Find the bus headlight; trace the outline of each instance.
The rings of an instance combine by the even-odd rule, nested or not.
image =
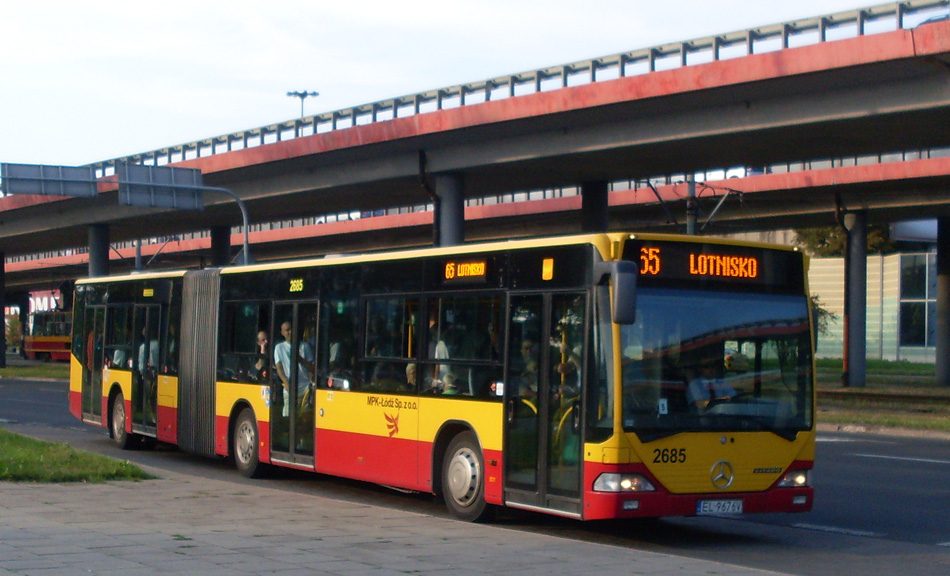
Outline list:
[[[785,474],[779,481],[777,486],[783,488],[798,488],[810,486],[810,470],[793,470]]]
[[[651,492],[656,490],[654,485],[644,476],[639,474],[604,473],[599,476],[594,483],[593,487],[594,491],[603,492]]]

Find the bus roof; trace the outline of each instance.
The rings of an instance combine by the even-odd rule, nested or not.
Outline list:
[[[447,255],[522,249],[581,244],[591,244],[597,247],[604,256],[613,253],[615,257],[620,254],[619,247],[614,253],[610,246],[616,243],[621,245],[629,239],[676,242],[717,244],[792,251],[798,251],[798,248],[765,243],[698,236],[690,236],[671,234],[638,234],[626,232],[599,233],[490,241],[442,247],[424,247],[350,254],[334,254],[291,260],[281,260],[264,263],[219,268],[222,275],[238,274],[248,272],[324,266],[328,265],[405,259]],[[146,280],[183,277],[189,270],[180,269],[160,272],[135,272],[128,274],[80,279],[77,284],[126,281],[136,279]]]

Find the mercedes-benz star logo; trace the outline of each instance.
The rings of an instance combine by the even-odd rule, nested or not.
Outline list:
[[[710,473],[712,484],[718,489],[723,490],[729,487],[732,483],[734,479],[734,473],[732,465],[728,462],[723,460],[714,464],[711,469],[711,475]]]

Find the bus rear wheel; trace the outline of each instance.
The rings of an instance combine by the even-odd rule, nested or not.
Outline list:
[[[249,408],[244,408],[237,417],[232,438],[232,453],[236,468],[244,476],[250,478],[260,477],[264,473],[265,465],[260,462],[260,443],[257,424],[253,411]]]
[[[484,493],[485,474],[482,453],[475,436],[472,432],[466,431],[455,436],[446,450],[442,468],[442,487],[443,497],[450,512],[458,519],[470,522],[488,521],[493,511],[485,502]]]
[[[126,425],[127,417],[123,394],[118,391],[113,400],[111,414],[111,431],[113,439],[119,449],[126,450],[131,448],[132,444],[132,435],[126,431]]]

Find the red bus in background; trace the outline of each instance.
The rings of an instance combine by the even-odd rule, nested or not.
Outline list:
[[[30,315],[30,325],[29,334],[23,337],[23,349],[25,357],[30,360],[57,361],[69,361],[70,354],[71,312],[58,310],[57,311],[35,312]]]

